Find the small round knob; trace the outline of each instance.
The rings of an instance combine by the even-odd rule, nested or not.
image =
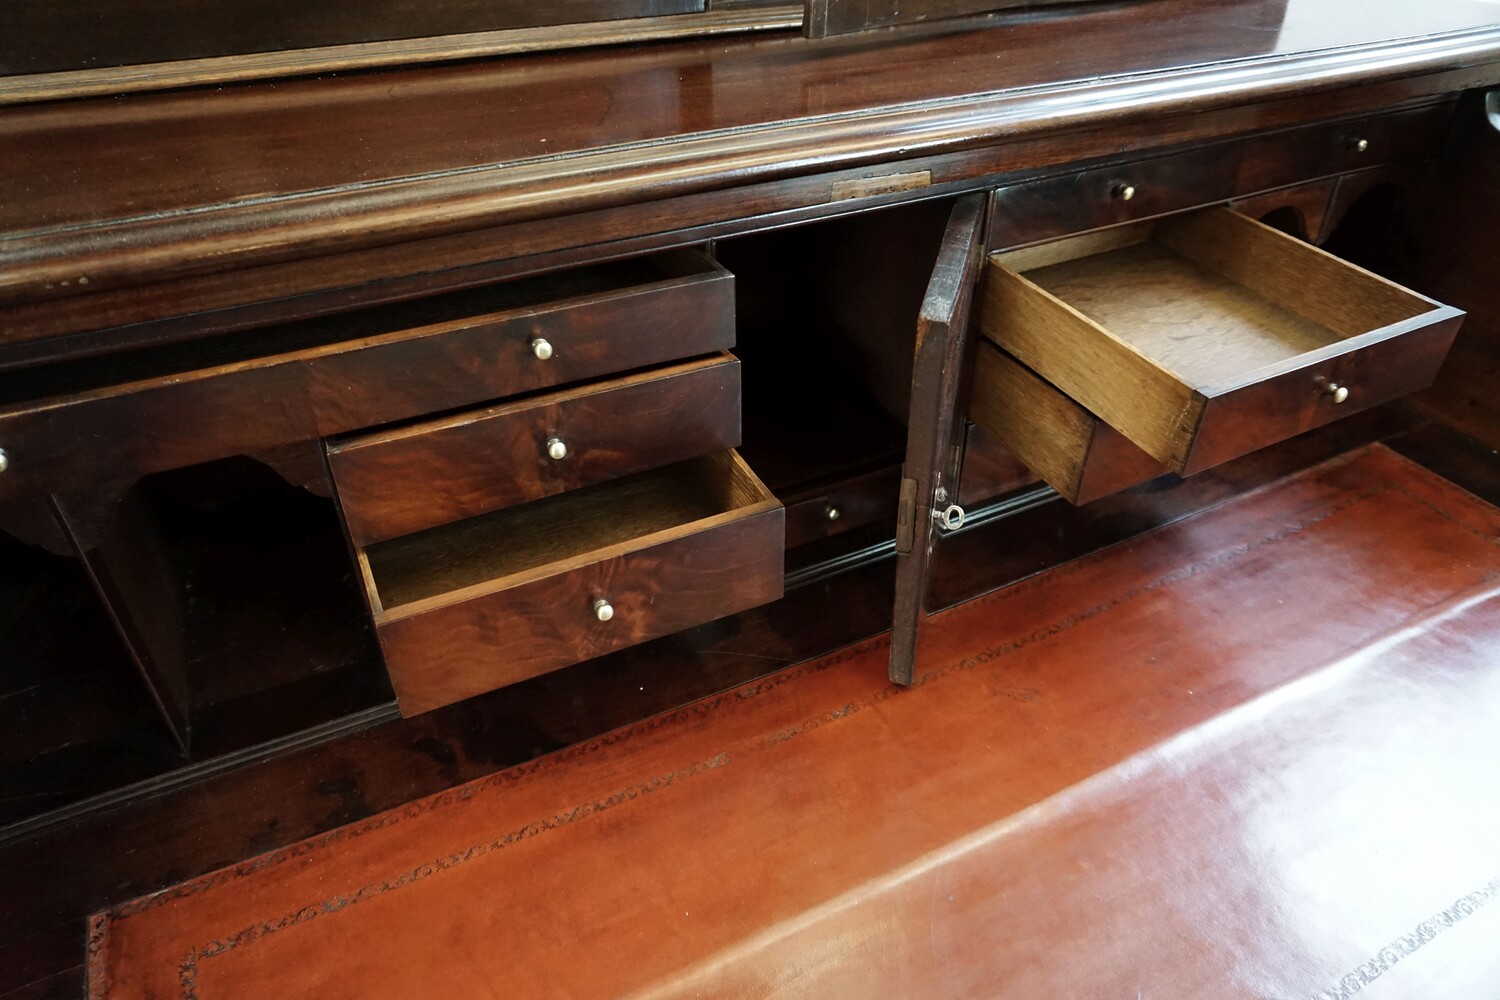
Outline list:
[[[0,473],[3,473],[8,470],[10,462],[7,452],[3,449],[0,449]]]
[[[1324,390],[1325,394],[1336,404],[1342,404],[1349,398],[1349,390],[1346,386],[1342,386],[1335,383],[1329,383]]]
[[[831,504],[825,507],[825,516],[828,521],[837,521],[841,516],[841,512],[840,508]]]
[[[1115,185],[1112,189],[1111,194],[1114,199],[1120,201],[1131,201],[1136,195],[1136,189],[1132,184],[1122,182]]]
[[[546,452],[551,459],[558,461],[562,460],[568,456],[568,450],[566,444],[559,438],[553,437],[548,440],[546,444]]]
[[[554,354],[553,348],[549,341],[543,338],[538,337],[531,341],[531,350],[535,358],[542,361],[549,360]]]
[[[611,604],[606,600],[601,598],[595,600],[593,604],[593,608],[596,619],[601,622],[609,622],[614,617],[614,610]]]
[[[1352,152],[1361,154],[1366,152],[1370,149],[1370,144],[1369,140],[1361,137],[1349,137],[1346,141],[1347,148]]]

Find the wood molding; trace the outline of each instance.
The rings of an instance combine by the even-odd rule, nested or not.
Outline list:
[[[802,5],[796,3],[754,8],[716,9],[700,13],[479,32],[315,47],[300,49],[136,64],[123,66],[0,77],[0,106],[171,89],[214,84],[304,76],[341,71],[391,67],[580,48],[675,40],[733,33],[795,29],[802,24]]]
[[[556,156],[446,170],[321,190],[275,194],[188,209],[10,234],[0,255],[0,301],[58,298],[78,293],[78,278],[87,275],[89,291],[326,254],[851,167],[970,148],[1154,115],[1205,111],[1238,104],[1494,63],[1500,59],[1500,24],[1422,38],[1057,84],[682,135]]]

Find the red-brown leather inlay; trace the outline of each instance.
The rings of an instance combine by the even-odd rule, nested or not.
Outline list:
[[[1500,993],[1500,801],[1492,771],[1500,741],[1500,512],[1378,446],[940,615],[924,640],[920,684],[906,691],[885,683],[883,642],[854,647],[636,726],[110,910],[93,921],[90,986],[95,998],[289,998],[726,996],[893,997],[1486,996]]]

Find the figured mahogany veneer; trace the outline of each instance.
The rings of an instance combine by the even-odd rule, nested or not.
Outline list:
[[[991,249],[1011,248],[1208,205],[1242,195],[1301,184],[1359,169],[1409,162],[1432,155],[1454,120],[1454,102],[1444,101],[1438,104],[1374,116],[1292,129],[1079,171],[1001,188],[994,193],[989,245]]]
[[[1124,436],[991,343],[981,342],[976,351],[970,416],[983,431],[1001,443],[1066,499],[1077,506],[1162,475],[1167,469]]]
[[[990,257],[980,323],[983,334],[1174,471],[1190,474],[1361,410],[1424,388],[1432,382],[1464,315],[1228,209],[1213,209]]]
[[[358,556],[385,659],[403,714],[414,714],[774,600],[783,595],[785,514],[782,506],[734,451],[726,451],[612,482],[604,483],[359,549]],[[601,621],[595,603],[608,602],[613,616]]]
[[[0,481],[0,501],[133,476],[349,431],[734,346],[733,277],[701,251],[685,250],[499,285],[457,296],[288,325],[225,341],[204,341],[15,374],[0,382],[0,446],[9,456],[9,469]],[[551,355],[542,360],[532,342],[545,338]]]
[[[351,538],[358,545],[365,545],[577,488],[740,445],[740,363],[726,354],[708,358],[382,432],[355,436],[329,445],[329,461]],[[561,458],[549,454],[550,442],[562,443]]]

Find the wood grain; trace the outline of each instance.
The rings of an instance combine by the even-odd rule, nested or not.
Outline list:
[[[409,715],[779,598],[784,570],[784,510],[737,456],[727,452],[367,548],[379,637],[403,713]],[[601,598],[615,607],[612,621],[597,622],[591,605]]]
[[[1046,293],[993,257],[986,270],[979,329],[987,337],[1161,461],[1170,464],[1175,447],[1194,432],[1201,407],[1191,388],[1068,304]]]
[[[910,684],[914,679],[921,633],[927,614],[926,600],[932,556],[939,530],[933,513],[957,501],[962,467],[962,435],[966,422],[959,403],[967,383],[969,358],[974,341],[971,326],[975,288],[982,271],[987,207],[985,199],[976,195],[961,199],[952,206],[917,318],[902,489],[903,510],[898,512],[896,590],[888,671],[892,683]],[[909,515],[909,526],[901,523]]]
[[[774,0],[731,9],[721,3],[689,16],[656,15],[591,22],[464,31],[458,34],[432,34],[439,26],[429,24],[423,37],[395,37],[378,41],[353,41],[340,44],[306,44],[298,47],[162,60],[165,55],[159,43],[140,44],[133,54],[121,54],[119,66],[101,66],[97,56],[78,54],[74,59],[89,68],[55,69],[0,76],[0,105],[128,93],[395,66],[447,62],[464,59],[691,38],[741,32],[786,30],[802,24],[802,5]],[[140,17],[138,11],[121,11],[153,25],[173,22]],[[74,33],[74,37],[106,38],[106,32]],[[287,45],[284,35],[275,45]]]
[[[1258,220],[1278,230],[1315,244],[1321,241],[1341,178],[1331,178],[1263,193],[1230,201],[1230,207],[1239,213]]]
[[[831,187],[869,177],[872,168],[856,167],[609,208],[301,260],[91,292],[86,296],[48,297],[6,307],[0,331],[0,367],[16,367],[47,359],[118,350],[135,345],[240,330],[292,317],[329,314],[360,305],[405,301],[413,297],[648,251],[697,243],[778,225],[793,225],[889,203],[893,196],[832,202]],[[1239,107],[1096,125],[1060,136],[1035,136],[991,146],[902,161],[930,171],[944,191],[988,190],[1002,174],[1008,184],[1076,161],[1117,156],[1122,145],[1141,150],[1218,139],[1383,108],[1492,82],[1482,68]],[[1257,188],[1237,185],[1210,200],[1251,193]],[[1291,172],[1269,178],[1277,186],[1303,178]],[[1258,136],[1239,140],[1249,145],[1272,142]],[[1293,130],[1283,140],[1296,146],[1300,132]]]
[[[1008,449],[1072,504],[1082,505],[1166,473],[1167,469],[1109,426],[987,341],[977,348],[969,414],[978,426]]]
[[[1161,244],[1311,322],[1327,327],[1336,335],[1348,337],[1412,318],[1433,308],[1433,301],[1303,242],[1293,240],[1255,220],[1225,209],[1178,215],[1158,224],[1155,237]]]
[[[1085,2],[1085,0],[807,0],[803,28],[807,38],[818,38],[904,24],[983,13],[1022,6],[1029,7]]]
[[[1298,315],[1240,283],[1199,266],[1196,257],[1182,256],[1155,241],[1028,272],[1027,279],[1106,329],[1185,384],[1195,388],[1233,378],[1327,346],[1342,339],[1338,333]]]
[[[1039,478],[1014,453],[997,442],[976,425],[970,422],[964,440],[963,461],[958,502],[967,509],[983,502],[1036,483]],[[982,348],[982,343],[976,346],[976,352]]]
[[[57,492],[79,484],[132,476],[348,431],[734,345],[733,278],[698,252],[665,260],[588,269],[582,273],[504,286],[454,300],[294,325],[229,342],[178,348],[11,377],[0,389],[21,396],[0,407],[0,441],[11,457],[11,468],[0,482],[0,500],[32,491]],[[547,338],[555,353],[546,362],[533,357],[531,340]]]
[[[988,337],[1174,471],[1187,474],[1429,384],[1461,314],[1227,208],[1215,208],[991,258],[982,326]],[[1353,405],[1335,403],[1322,395],[1333,383],[1350,389]],[[1404,370],[1382,372],[1378,364],[1391,350],[1402,353]],[[1043,266],[1019,274],[1006,261]],[[1235,417],[1206,417],[1209,408]],[[1406,347],[1381,346],[1408,337]],[[1345,370],[1358,381],[1340,381]]]
[[[769,180],[777,180],[1166,115],[1197,113],[1470,67],[1472,79],[1494,78],[1500,27],[1457,0],[1370,13],[1349,3],[1342,23],[1333,14],[1278,50],[1279,4],[1257,1],[1227,34],[1218,3],[1171,3],[1172,16],[1153,19],[1148,37],[1134,5],[1088,12],[1093,45],[1081,46],[1054,22],[1024,19],[966,31],[949,21],[914,27],[893,49],[851,46],[826,53],[784,48],[787,64],[769,89],[758,43],[645,48],[615,57],[570,59],[539,77],[536,66],[431,67],[406,75],[242,86],[204,103],[189,95],[141,95],[122,104],[22,108],[7,116],[0,131],[21,167],[0,175],[0,223],[13,234],[0,258],[0,291],[8,301],[52,298],[425,238]],[[184,172],[182,184],[160,186],[157,162],[214,165]],[[697,80],[689,98],[661,99],[664,80],[674,87]],[[640,111],[628,116],[600,114],[610,97]],[[525,115],[495,122],[495,106],[525,108]],[[974,94],[961,116],[950,113],[953,97]],[[1311,114],[1337,115],[1340,103],[1332,98]],[[341,150],[365,149],[353,162]]]
[[[1436,153],[1453,121],[1455,102],[1450,99],[1429,106],[1275,132],[1240,141],[1217,142],[1159,156],[1114,158],[1115,162],[1065,173],[1060,176],[1003,187],[996,191],[990,247],[999,250],[1218,203],[1237,195],[1280,189],[1266,198],[1285,198],[1289,186],[1384,164],[1409,163]],[[1371,145],[1362,153],[1350,148],[1349,137],[1360,136]],[[1129,186],[1134,194],[1128,201],[1116,196],[1120,186]]]
[[[351,539],[360,546],[740,445],[740,368],[732,357],[721,355],[542,396],[333,442],[327,452]],[[558,461],[546,452],[552,438],[564,442],[567,455]]]

